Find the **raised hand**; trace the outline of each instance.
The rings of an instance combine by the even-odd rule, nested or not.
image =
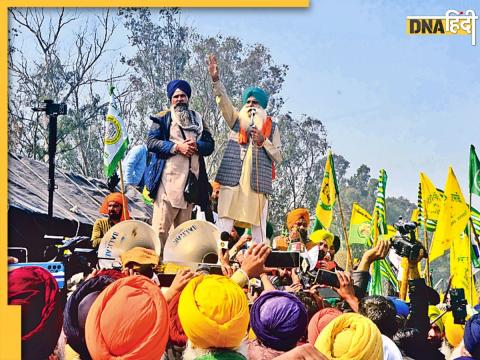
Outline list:
[[[215,82],[219,80],[219,75],[217,61],[216,56],[212,54],[209,54],[207,58],[207,61],[208,71],[210,75],[213,82]]]

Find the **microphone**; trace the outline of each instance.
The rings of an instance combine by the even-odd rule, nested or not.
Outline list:
[[[250,111],[250,127],[253,127],[254,125],[254,117],[256,113],[256,109],[254,108],[253,107]]]
[[[231,238],[230,234],[226,231],[223,231],[220,236],[221,240],[224,241],[228,242]]]

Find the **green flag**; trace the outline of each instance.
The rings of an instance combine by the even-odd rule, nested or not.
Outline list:
[[[124,156],[128,148],[128,138],[124,122],[117,108],[115,98],[113,92],[113,87],[110,87],[109,91],[110,95],[110,101],[106,118],[105,127],[104,150],[104,170],[107,178],[108,177],[112,176],[116,169],[117,165]]]
[[[470,153],[469,176],[469,192],[476,195],[480,196],[480,162],[477,156],[475,151],[475,147],[471,145],[470,149]]]
[[[391,283],[395,290],[398,291],[398,282],[395,275],[386,259],[382,259],[374,262],[369,287],[369,295],[383,295],[381,278],[383,278]],[[377,214],[377,230],[379,235],[388,235],[388,228],[386,220],[386,207],[385,203],[386,195],[386,191],[387,175],[384,169],[381,169],[378,181],[377,194],[374,210],[374,215]],[[374,241],[374,223],[375,217],[373,217],[371,224],[371,233],[369,245],[373,245]]]

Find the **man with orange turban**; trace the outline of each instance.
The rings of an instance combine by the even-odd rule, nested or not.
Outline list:
[[[180,297],[178,308],[178,315],[184,331],[188,338],[187,348],[183,356],[183,360],[192,360],[202,356],[228,352],[231,358],[241,358],[242,352],[239,348],[247,332],[249,321],[249,309],[247,299],[241,287],[227,277],[216,275],[204,275],[193,278],[184,289]]]
[[[93,360],[115,359],[130,360],[145,360],[160,359],[165,351],[169,335],[169,315],[167,303],[159,287],[147,277],[139,275],[134,275],[117,280],[104,289],[96,299],[88,312],[85,327],[85,338],[88,350]]]
[[[125,195],[117,192],[108,195],[104,200],[99,210],[100,214],[108,215],[108,218],[100,218],[95,221],[92,232],[91,240],[93,248],[98,248],[99,245],[103,237],[112,226],[122,221],[130,219],[128,208],[128,200]]]

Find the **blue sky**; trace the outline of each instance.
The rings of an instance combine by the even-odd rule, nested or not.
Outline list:
[[[465,10],[473,9],[480,15],[480,1],[401,1],[347,1],[312,1],[309,9],[183,9],[183,22],[196,28],[201,33],[210,35],[221,34],[237,36],[249,44],[260,42],[269,48],[276,63],[290,66],[282,92],[286,102],[283,110],[299,115],[303,113],[322,119],[327,128],[329,141],[334,152],[341,154],[351,162],[350,175],[364,162],[372,169],[371,175],[376,177],[380,168],[385,168],[388,174],[387,195],[404,196],[416,202],[419,172],[424,171],[438,187],[444,187],[448,166],[452,165],[466,196],[468,169],[468,152],[470,144],[475,144],[480,154],[480,134],[478,130],[480,109],[480,82],[478,70],[480,66],[480,33],[477,29],[477,46],[471,46],[469,36],[410,36],[405,33],[406,17],[410,15],[443,15],[449,9]],[[114,40],[115,56],[129,51],[125,31],[118,31]],[[97,10],[90,9],[81,13],[90,15]]]
[[[405,33],[407,15],[443,15],[447,9],[473,10],[480,14],[480,1],[402,1],[401,5],[393,1],[341,1],[311,1],[310,9],[190,9],[184,12],[184,21],[194,26],[202,33],[213,35],[219,33],[235,35],[248,42],[261,42],[269,48],[276,62],[288,64],[290,68],[282,92],[286,100],[285,109],[297,114],[306,113],[317,117],[325,123],[332,148],[351,162],[351,172],[363,163],[371,167],[373,176],[377,176],[379,168],[384,167],[388,174],[387,195],[403,195],[415,202],[419,172],[424,171],[439,188],[444,186],[449,165],[452,165],[465,193],[467,189],[469,145],[474,144],[480,150],[480,134],[478,130],[480,107],[479,94],[480,44],[473,48],[469,36],[444,36],[412,37]]]

